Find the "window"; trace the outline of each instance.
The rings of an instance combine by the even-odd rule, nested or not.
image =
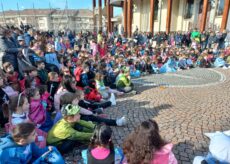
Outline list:
[[[225,0],[219,0],[217,4],[217,11],[216,15],[219,16],[223,15],[224,5]]]
[[[194,4],[194,0],[187,0],[187,3],[186,4],[184,18],[186,19],[190,19],[192,17],[193,13]]]
[[[154,4],[155,2],[154,7],[154,20],[157,20],[158,18],[158,14],[159,4],[159,0],[155,0]]]

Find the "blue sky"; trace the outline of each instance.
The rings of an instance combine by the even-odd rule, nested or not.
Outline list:
[[[0,0],[0,2],[2,2],[4,10],[9,10],[9,9],[13,10],[17,10],[17,3],[19,7],[19,10],[21,10],[29,8],[33,8],[33,3],[35,8],[49,8],[49,3],[52,9],[53,8],[58,8],[63,9],[65,8],[66,0]],[[82,9],[80,8],[87,9],[92,9],[92,0],[67,0],[68,6],[68,8],[75,9]],[[117,15],[121,13],[121,9],[119,8],[114,8],[114,14]],[[104,5],[104,0],[102,0],[102,5]],[[2,11],[2,7],[0,10]]]

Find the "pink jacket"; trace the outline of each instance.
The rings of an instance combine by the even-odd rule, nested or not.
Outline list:
[[[43,124],[45,122],[46,118],[46,109],[44,109],[44,107],[42,103],[42,101],[47,102],[46,100],[47,100],[49,96],[48,97],[48,93],[47,95],[42,98],[44,99],[34,100],[36,99],[31,99],[30,105],[29,116],[30,120],[37,124]]]
[[[93,43],[92,46],[92,51],[93,49],[92,55],[95,56],[97,54],[98,50],[98,45],[95,43]]]
[[[47,106],[46,109],[46,111],[49,111],[52,107],[52,103],[49,99],[49,97],[52,95],[46,91],[41,97],[41,99],[44,103],[45,101]],[[43,105],[43,107],[44,107],[44,106]]]
[[[153,156],[154,159],[149,163],[152,164],[176,164],[178,163],[172,151],[173,146],[174,145],[170,143],[166,145],[162,148],[162,149],[156,152],[155,153]],[[123,164],[128,164],[127,161],[127,159],[125,158],[122,163]]]
[[[173,146],[174,145],[170,143],[166,145],[162,148],[162,149],[158,151],[154,154],[154,158],[151,162],[151,164],[177,164],[177,161],[172,151]]]

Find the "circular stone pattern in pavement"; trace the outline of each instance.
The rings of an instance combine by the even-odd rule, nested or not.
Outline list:
[[[177,87],[201,87],[215,85],[224,82],[226,79],[225,75],[220,72],[213,69],[209,69],[195,68],[194,69],[179,71],[175,73],[155,74],[146,76],[136,79],[132,79],[133,83],[145,86],[158,86]]]

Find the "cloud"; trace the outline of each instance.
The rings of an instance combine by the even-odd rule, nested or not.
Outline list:
[[[19,8],[21,9],[25,9],[25,7],[23,5]]]

